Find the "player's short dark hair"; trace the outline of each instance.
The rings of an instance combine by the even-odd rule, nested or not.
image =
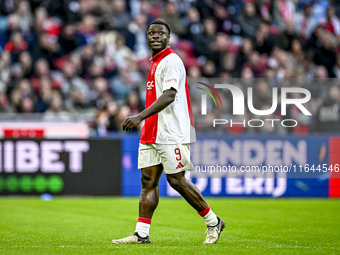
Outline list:
[[[163,20],[158,19],[156,20],[155,20],[148,24],[147,29],[148,31],[149,26],[155,24],[157,24],[164,25],[167,29],[169,33],[170,36],[170,26]]]

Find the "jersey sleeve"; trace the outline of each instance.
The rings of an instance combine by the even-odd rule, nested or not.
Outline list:
[[[163,92],[168,89],[173,88],[178,92],[180,79],[183,74],[184,70],[184,66],[181,59],[176,55],[172,53],[173,56],[169,58],[164,69],[163,88]]]

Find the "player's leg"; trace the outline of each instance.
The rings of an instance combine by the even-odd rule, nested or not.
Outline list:
[[[173,174],[167,174],[166,176],[170,186],[176,190],[198,213],[204,219],[207,226],[207,235],[206,239],[204,243],[215,243],[219,240],[219,236],[225,225],[224,221],[218,217],[216,215],[210,208],[204,199],[201,193],[197,187],[191,182],[185,178],[185,171]]]
[[[111,242],[117,244],[120,243],[150,243],[149,236],[149,232],[151,221],[152,215],[158,204],[159,198],[159,194],[158,183],[163,170],[163,166],[161,164],[160,156],[152,144],[140,144],[139,148],[138,163],[138,168],[141,169],[141,180],[142,188],[140,196],[139,207],[139,216],[138,221],[136,225],[136,230],[134,234],[128,237],[121,239],[114,240]]]
[[[149,231],[151,223],[151,219],[154,211],[157,207],[159,199],[159,192],[158,183],[164,167],[160,164],[148,167],[141,169],[141,180],[142,188],[140,196],[139,205],[139,217],[136,226],[135,233],[128,237],[116,240],[112,240],[112,243],[117,244],[150,243],[149,236]]]
[[[198,189],[193,183],[186,179],[184,175],[186,173],[183,171],[175,174],[166,174],[167,180],[171,187],[177,191],[195,210],[200,212],[207,208],[208,206],[201,193]]]
[[[166,176],[169,183],[171,187],[177,191],[199,214],[204,218],[208,226],[215,226],[218,222],[217,216],[213,212],[207,204],[198,188],[190,181],[185,178],[185,171],[173,174],[167,174]]]
[[[139,216],[135,232],[138,233],[140,237],[145,237],[149,235],[149,230],[154,210],[156,209],[159,201],[159,192],[158,183],[161,176],[164,167],[160,164],[158,165],[149,167],[141,169],[141,180],[142,188],[140,196],[139,205]]]
[[[194,168],[190,160],[190,144],[178,144],[176,145],[159,145],[156,147],[161,156],[161,160],[164,167],[164,172],[166,173],[167,179],[171,187],[175,189],[198,213],[204,220],[208,228],[207,234],[208,233],[205,243],[215,243],[218,241],[220,232],[224,229],[224,224],[223,220],[217,217],[207,204],[198,188],[190,181],[185,178],[185,170],[191,170]]]

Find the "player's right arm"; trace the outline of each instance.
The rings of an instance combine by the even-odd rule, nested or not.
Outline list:
[[[143,120],[154,115],[158,113],[164,109],[172,103],[175,99],[176,94],[177,92],[174,88],[170,88],[170,89],[164,91],[162,95],[149,107],[141,112],[137,115],[131,116],[125,119],[123,123],[121,125],[123,126],[123,130],[128,132],[129,131],[130,131],[135,127],[139,125]]]

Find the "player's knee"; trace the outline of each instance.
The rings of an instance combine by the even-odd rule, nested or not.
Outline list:
[[[167,180],[170,185],[173,189],[178,190],[182,188],[183,184],[183,182],[182,177],[174,175],[167,175]]]
[[[154,188],[158,186],[158,181],[156,179],[151,177],[150,175],[146,175],[142,174],[141,179],[142,189],[147,190],[153,189]]]

